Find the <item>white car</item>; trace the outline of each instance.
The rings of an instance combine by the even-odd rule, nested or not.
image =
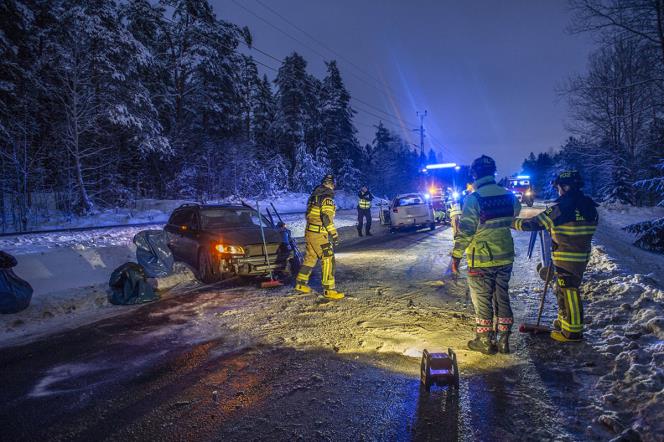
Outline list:
[[[390,205],[389,217],[390,219],[390,230],[395,231],[398,229],[411,227],[418,228],[428,227],[431,231],[435,229],[435,221],[433,208],[430,199],[425,197],[425,195],[417,193],[411,193],[409,194],[402,194],[395,197]]]

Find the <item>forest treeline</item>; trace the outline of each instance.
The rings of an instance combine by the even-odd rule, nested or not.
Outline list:
[[[570,78],[560,90],[570,105],[569,127],[574,134],[560,149],[546,153],[532,154],[523,162],[523,170],[532,174],[539,195],[554,196],[549,180],[562,169],[576,169],[582,173],[586,182],[585,190],[601,202],[635,205],[664,205],[664,2],[648,0],[572,0],[570,4],[573,13],[572,32],[591,32],[598,41],[598,48],[589,56],[587,72]],[[631,226],[630,230],[640,235],[636,243],[641,246],[657,250],[664,250],[664,218]]]
[[[187,198],[203,201],[230,196],[264,196],[286,191],[310,191],[326,172],[335,174],[341,187],[354,190],[365,181],[381,194],[393,193],[397,184],[406,188],[416,177],[420,159],[415,150],[377,121],[374,142],[363,146],[358,142],[351,99],[335,60],[327,62],[327,73],[321,80],[308,73],[306,60],[295,52],[284,59],[273,81],[259,74],[256,61],[241,49],[253,46],[250,30],[217,18],[207,0],[126,0],[5,0],[0,6],[0,184],[4,198],[0,198],[3,229],[23,230],[50,210],[37,196],[50,195],[60,212],[83,215],[100,208],[128,206],[138,198]]]

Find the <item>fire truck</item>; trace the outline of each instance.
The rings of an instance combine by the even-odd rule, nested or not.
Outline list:
[[[532,207],[534,203],[535,193],[531,183],[531,179],[529,175],[515,175],[507,179],[507,188],[513,192],[516,195],[520,202],[525,203],[528,207]]]
[[[472,182],[469,171],[469,166],[459,165],[455,163],[438,163],[426,165],[421,171],[422,178],[420,187],[424,190],[425,195],[429,197],[434,211],[434,215],[436,222],[448,224],[450,221],[449,210],[455,201],[460,201],[466,193],[468,184]]]

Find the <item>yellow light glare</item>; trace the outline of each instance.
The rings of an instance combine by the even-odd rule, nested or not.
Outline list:
[[[225,254],[240,255],[244,254],[244,249],[240,246],[227,246],[223,244],[216,244],[215,246],[215,250],[220,253]]]

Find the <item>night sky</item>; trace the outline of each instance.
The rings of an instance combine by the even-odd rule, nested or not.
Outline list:
[[[371,142],[378,117],[410,143],[419,144],[419,135],[412,131],[418,124],[417,110],[429,110],[424,124],[429,136],[425,142],[426,149],[433,147],[444,160],[466,164],[482,153],[493,156],[498,161],[499,175],[508,175],[518,171],[524,157],[531,151],[539,152],[558,147],[570,135],[566,129],[567,107],[565,99],[558,96],[556,90],[571,74],[584,72],[593,41],[586,35],[571,35],[565,30],[571,20],[565,0],[466,1],[292,0],[211,0],[218,17],[251,28],[256,48],[270,55],[250,51],[257,61],[277,69],[280,64],[270,56],[281,59],[295,50],[307,58],[309,72],[322,79],[325,71],[324,59],[337,59],[348,89],[354,98],[353,106],[358,112],[356,122],[361,143]],[[273,80],[276,71],[260,65],[260,70]],[[263,5],[276,11],[280,17]]]

